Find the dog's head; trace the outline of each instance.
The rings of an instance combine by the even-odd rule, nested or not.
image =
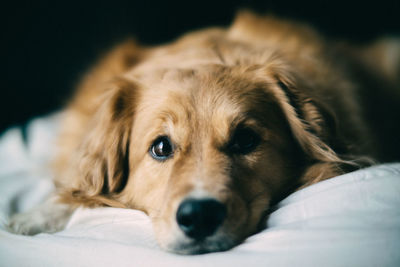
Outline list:
[[[258,230],[260,222],[270,206],[301,185],[312,182],[311,179],[322,179],[338,174],[337,164],[340,160],[327,144],[331,136],[330,117],[324,108],[301,92],[300,87],[308,86],[280,62],[272,58],[268,64],[203,64],[179,68],[156,68],[142,72],[129,73],[117,80],[103,96],[101,104],[88,127],[88,133],[79,148],[78,169],[80,178],[76,183],[73,193],[74,197],[88,203],[99,203],[114,206],[121,206],[143,210],[151,217],[159,244],[168,251],[188,254],[227,250]]]

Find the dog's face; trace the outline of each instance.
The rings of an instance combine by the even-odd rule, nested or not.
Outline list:
[[[144,78],[136,83],[137,96],[129,147],[130,174],[126,185],[119,197],[127,206],[145,211],[153,221],[156,235],[162,247],[168,250],[180,253],[201,253],[213,251],[226,250],[257,230],[258,223],[268,208],[271,200],[280,196],[299,173],[301,162],[298,146],[293,138],[288,124],[271,89],[278,86],[272,77],[256,80],[252,72],[239,67],[227,67],[215,65],[208,65],[197,69],[175,70],[163,70],[148,74],[150,78]]]
[[[323,162],[334,162],[337,158],[320,137],[324,135],[324,118],[312,101],[298,93],[290,75],[282,73],[282,69],[257,65],[246,66],[240,65],[207,64],[186,68],[157,68],[140,73],[129,73],[106,93],[103,103],[93,118],[89,133],[80,147],[81,154],[77,159],[81,178],[75,186],[74,197],[91,203],[96,202],[112,206],[121,204],[126,207],[143,210],[151,217],[159,244],[166,250],[184,254],[195,254],[229,249],[257,230],[261,220],[271,205],[283,197],[295,187],[307,182],[307,176],[325,178],[335,175],[335,168]]]

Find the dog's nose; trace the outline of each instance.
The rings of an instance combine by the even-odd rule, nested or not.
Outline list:
[[[203,239],[208,236],[212,235],[216,230],[223,222],[226,216],[226,207],[221,203],[213,199],[188,199],[181,203],[178,209],[176,217],[179,226],[186,235],[194,239],[199,240]]]

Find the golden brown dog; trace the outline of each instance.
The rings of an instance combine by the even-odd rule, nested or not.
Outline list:
[[[131,41],[125,42],[114,49],[86,76],[66,111],[60,139],[60,149],[56,166],[57,201],[66,202],[67,206],[53,202],[33,212],[15,216],[10,225],[17,232],[31,234],[41,231],[57,231],[63,227],[73,209],[78,205],[123,207],[142,210],[151,217],[160,247],[170,251],[189,254],[225,250],[230,248],[255,232],[270,206],[297,189],[357,168],[368,158],[388,160],[394,157],[379,138],[379,130],[392,147],[400,144],[391,138],[386,128],[396,130],[389,118],[396,109],[379,110],[379,99],[391,94],[393,100],[400,95],[400,91],[390,90],[398,84],[399,41],[385,41],[363,48],[329,42],[306,26],[269,17],[261,17],[242,11],[229,29],[215,28],[189,33],[171,44],[154,47],[142,47]],[[39,215],[52,217],[51,223],[45,220],[30,220]],[[388,124],[378,127],[374,122],[383,122],[383,115]],[[390,50],[393,55],[389,61],[383,58]]]

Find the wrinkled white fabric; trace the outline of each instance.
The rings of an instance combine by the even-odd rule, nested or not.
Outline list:
[[[149,218],[140,211],[114,208],[79,209],[74,213],[65,230],[54,234],[41,234],[34,236],[22,236],[8,233],[5,226],[11,213],[24,211],[41,202],[53,189],[48,163],[54,152],[54,138],[57,132],[57,124],[60,114],[49,117],[37,119],[31,122],[27,130],[27,145],[23,142],[21,130],[16,127],[7,131],[0,136],[0,266],[55,266],[59,267],[82,266],[202,266],[393,266],[400,266],[400,164],[385,164],[347,174],[324,181],[294,193],[279,203],[278,209],[271,214],[267,222],[268,228],[260,233],[250,237],[242,244],[229,251],[195,256],[184,256],[172,254],[160,250],[156,243]]]

